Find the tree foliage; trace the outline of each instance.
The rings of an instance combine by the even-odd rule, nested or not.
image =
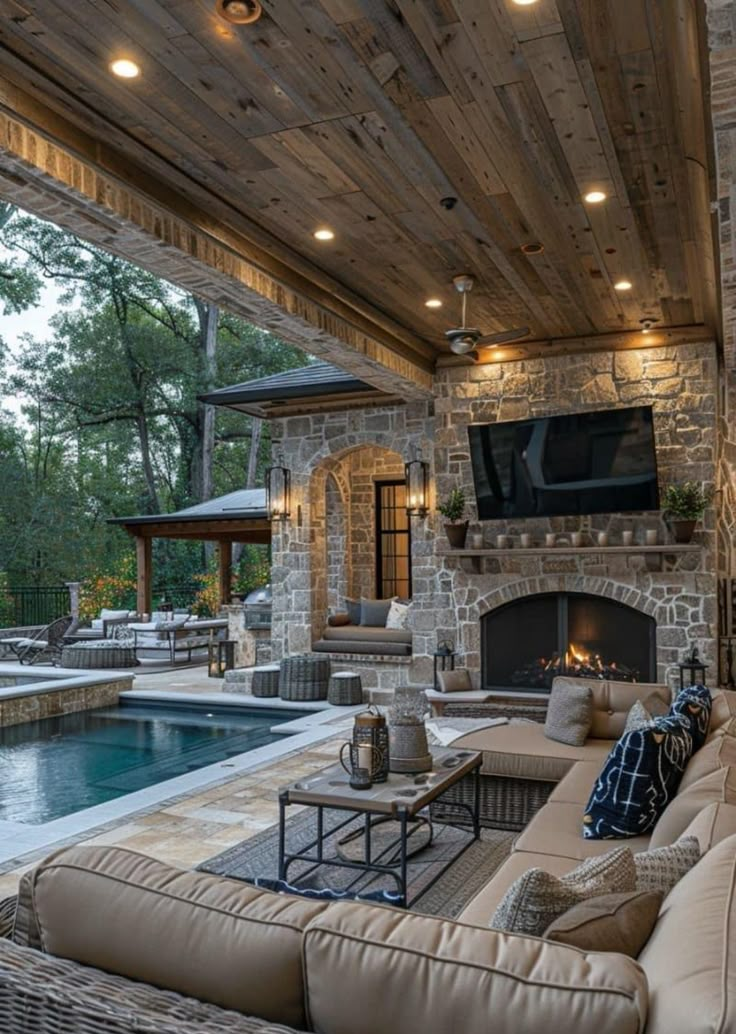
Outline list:
[[[49,278],[62,288],[60,304],[43,339],[25,335],[4,367],[3,393],[20,400],[21,417],[5,412],[0,420],[0,566],[13,584],[50,584],[85,578],[115,577],[129,562],[132,544],[125,532],[106,523],[108,517],[172,511],[219,494],[262,483],[269,434],[256,418],[203,405],[197,396],[209,390],[303,365],[308,357],[261,330],[56,227],[0,207],[0,234],[6,258],[0,264],[0,304],[15,312],[38,304],[42,280]],[[154,561],[157,580],[168,585],[190,581],[212,567],[212,558],[197,544],[157,541]],[[248,555],[249,570],[255,570],[252,550]]]

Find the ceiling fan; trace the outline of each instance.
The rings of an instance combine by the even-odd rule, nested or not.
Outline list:
[[[445,331],[452,352],[458,355],[467,355],[479,346],[492,346],[499,345],[528,336],[530,332],[529,327],[521,327],[493,334],[484,335],[480,329],[468,327],[466,322],[467,295],[472,289],[475,282],[474,277],[468,274],[463,274],[453,278],[453,284],[462,297],[462,327]]]

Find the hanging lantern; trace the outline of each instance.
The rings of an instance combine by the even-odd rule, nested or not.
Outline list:
[[[414,446],[411,460],[405,464],[406,500],[406,512],[409,517],[423,517],[427,515],[429,508],[428,498],[429,484],[429,464],[422,459],[420,450]]]
[[[283,456],[278,456],[276,464],[268,468],[265,476],[266,498],[266,508],[269,519],[273,521],[285,521],[289,519],[291,506],[291,471],[283,465]]]

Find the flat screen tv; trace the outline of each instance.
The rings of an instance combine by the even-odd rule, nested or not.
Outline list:
[[[659,501],[652,407],[644,406],[469,426],[470,451],[479,518],[485,520],[505,518],[657,510]]]

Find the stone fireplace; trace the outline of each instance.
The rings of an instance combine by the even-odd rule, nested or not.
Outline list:
[[[640,682],[654,681],[656,674],[656,623],[652,617],[621,602],[590,594],[558,592],[536,594],[511,602],[485,614],[481,619],[481,687],[488,690],[549,692],[555,675],[563,675]]]

